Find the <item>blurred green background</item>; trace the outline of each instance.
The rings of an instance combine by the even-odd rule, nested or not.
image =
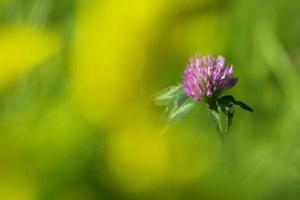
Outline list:
[[[300,198],[300,1],[291,0],[89,0],[0,0],[0,200],[125,200],[130,199],[157,200],[296,200]],[[204,54],[224,55],[233,66],[240,82],[229,92],[237,98],[248,103],[256,110],[253,114],[237,111],[230,134],[226,139],[226,148],[222,149],[218,135],[208,118],[206,105],[200,104],[179,123],[172,125],[164,134],[161,119],[163,108],[155,107],[152,102],[153,94],[169,85],[180,84],[183,70],[190,56],[197,52]]]

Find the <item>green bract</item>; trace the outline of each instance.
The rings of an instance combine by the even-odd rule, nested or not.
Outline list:
[[[166,106],[166,122],[172,122],[177,121],[186,115],[195,105],[197,101],[185,95],[182,85],[178,85],[176,86],[171,86],[167,88],[160,92],[156,95],[154,100],[156,105],[162,106]],[[232,123],[235,112],[235,106],[238,106],[246,111],[253,112],[253,109],[249,106],[241,101],[236,100],[233,96],[227,95],[219,98],[208,103],[208,107],[209,115],[215,127],[220,134],[222,138],[227,134]]]

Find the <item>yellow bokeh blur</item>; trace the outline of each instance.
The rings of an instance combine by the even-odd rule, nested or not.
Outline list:
[[[190,6],[204,3],[207,1],[192,1],[187,3],[164,0],[141,1],[135,0],[124,1],[120,0],[92,0],[93,4],[81,2],[78,7],[78,11],[77,22],[75,32],[74,47],[72,59],[73,66],[72,79],[72,85],[73,95],[88,117],[92,120],[99,122],[106,123],[124,108],[124,105],[134,102],[137,97],[136,93],[138,92],[141,85],[146,68],[151,68],[147,62],[147,48],[155,38],[158,31],[157,27],[161,26],[161,19],[165,13],[169,12],[171,8],[179,11],[184,6]]]
[[[150,189],[164,182],[168,169],[170,160],[168,138],[162,135],[161,131],[158,127],[156,123],[154,123],[155,116],[150,112],[140,107],[138,109],[133,107],[131,111],[133,115],[142,116],[134,120],[129,118],[126,123],[115,129],[108,137],[108,147],[106,157],[110,167],[109,168],[112,175],[117,185],[131,192],[138,192]]]
[[[34,67],[43,62],[48,58],[56,54],[59,50],[61,46],[61,42],[58,34],[52,31],[48,31],[32,26],[7,26],[1,27],[0,32],[0,88],[6,86],[14,81],[24,74],[29,71]]]
[[[299,17],[300,1],[267,0],[263,1],[243,0],[124,0],[0,0],[0,200],[132,200],[171,200],[240,200],[299,199],[300,166],[299,143],[300,139],[298,123],[300,115],[299,75],[300,57]],[[155,95],[166,87],[182,84],[184,72],[190,57],[197,53],[203,55],[224,56],[227,65],[234,65],[234,75],[240,80],[235,87],[225,91],[222,95],[231,95],[239,101],[232,101],[230,96],[220,100],[218,95],[213,95],[210,101],[196,101],[193,109],[187,110],[191,104],[182,91],[164,93],[164,106],[156,105]],[[211,122],[210,116],[214,101],[220,107],[235,106],[234,118],[228,132],[221,137]],[[242,112],[239,106],[245,107],[241,101],[245,102],[255,109],[253,113]],[[229,119],[221,120],[223,125],[231,123]],[[229,110],[220,109],[219,115]]]
[[[145,67],[145,46],[147,41],[153,32],[153,21],[156,20],[161,5],[160,0],[148,1],[123,1],[115,0],[113,1],[95,1],[92,7],[81,5],[79,12],[73,57],[73,92],[83,109],[91,119],[99,121],[116,112],[121,106],[130,102],[141,80],[141,76]],[[128,9],[122,9],[125,4]],[[142,6],[139,4],[150,4]],[[130,12],[126,12],[129,8]]]
[[[127,119],[126,123],[108,136],[108,144],[106,157],[108,161],[110,171],[117,185],[121,188],[134,193],[138,193],[151,190],[171,183],[175,185],[184,185],[201,178],[209,173],[214,164],[216,157],[216,151],[213,150],[216,145],[211,138],[198,134],[196,141],[193,129],[171,129],[164,133],[154,120],[156,117],[148,111],[141,108],[136,111],[132,111],[132,114],[140,117],[136,119]]]

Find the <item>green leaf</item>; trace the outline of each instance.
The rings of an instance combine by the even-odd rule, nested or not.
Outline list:
[[[170,122],[176,121],[182,118],[183,117],[195,106],[196,102],[192,99],[188,97],[184,96],[186,97],[177,98],[169,115],[168,116],[167,121]]]
[[[182,86],[183,85],[178,85],[176,86],[171,86],[156,94],[154,99],[155,105],[166,106],[167,106],[173,103],[178,97],[183,95],[184,93]]]
[[[252,112],[254,111],[251,107],[244,103],[240,101],[236,101],[235,104],[239,106],[243,109],[247,111]]]
[[[220,109],[218,105],[216,104],[214,104],[209,106],[209,115],[215,127],[220,134],[222,134],[222,125],[220,113]]]

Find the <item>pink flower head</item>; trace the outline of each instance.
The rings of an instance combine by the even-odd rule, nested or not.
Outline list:
[[[199,101],[217,97],[224,90],[232,87],[236,84],[238,79],[233,76],[233,66],[231,65],[224,67],[225,63],[225,60],[223,56],[218,56],[216,59],[212,56],[201,56],[197,55],[194,57],[190,58],[190,62],[184,71],[183,78],[183,87],[186,95],[193,98],[194,100]]]

